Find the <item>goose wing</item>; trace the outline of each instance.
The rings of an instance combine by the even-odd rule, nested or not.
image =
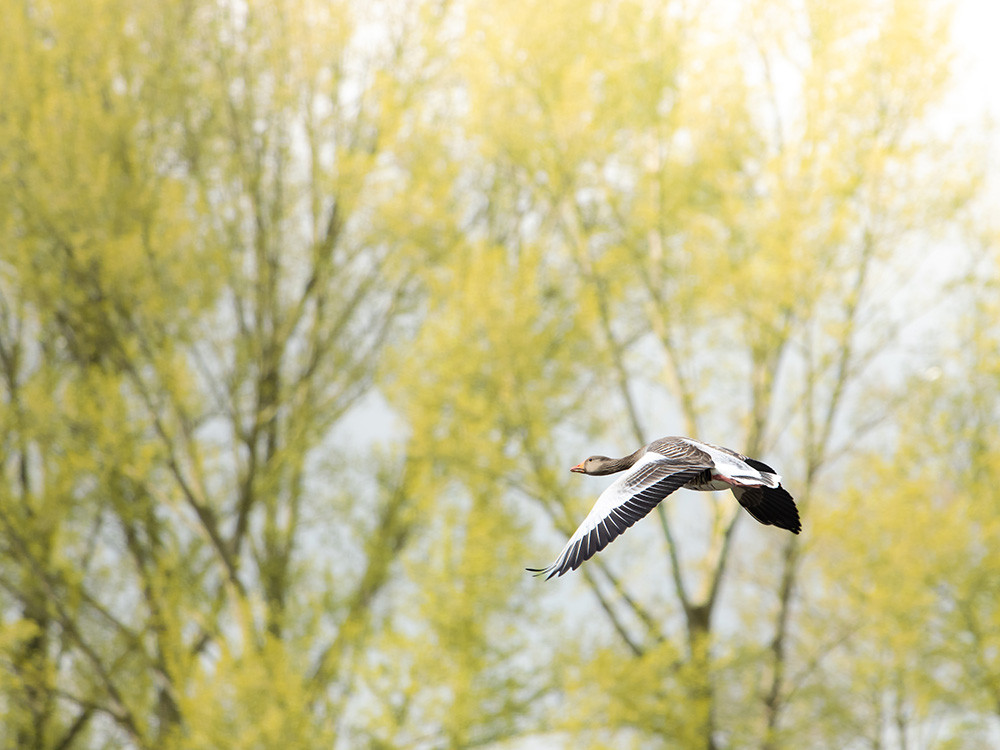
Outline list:
[[[648,451],[655,453],[678,467],[709,468],[713,466],[715,459],[710,449],[715,447],[692,439],[680,437],[669,437],[656,440],[649,444]]]
[[[686,438],[669,439],[689,444],[693,450],[706,454],[713,463],[713,473],[717,473],[723,481],[741,485],[760,485],[777,488],[782,478],[771,468],[762,462],[725,447]]]
[[[779,485],[775,488],[765,487],[745,487],[733,486],[732,490],[736,498],[752,517],[762,524],[767,525],[773,525],[790,531],[795,534],[800,533],[802,527],[797,507],[791,495]]]
[[[683,451],[673,459],[656,450],[652,448],[641,457],[631,469],[602,492],[589,514],[568,541],[555,561],[545,569],[527,569],[531,572],[551,578],[576,569],[584,562],[603,549],[637,521],[645,516],[672,492],[701,475],[713,465],[706,455],[700,462],[691,452]]]

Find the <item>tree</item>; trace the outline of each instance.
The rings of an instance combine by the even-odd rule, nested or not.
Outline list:
[[[969,241],[970,273],[956,277],[964,296],[949,305],[948,328],[954,334],[936,350],[935,360],[943,365],[930,367],[909,384],[908,410],[899,418],[891,451],[857,458],[873,467],[869,473],[856,475],[841,507],[827,509],[820,522],[832,528],[851,528],[852,534],[830,534],[820,549],[824,611],[838,613],[821,623],[808,622],[810,632],[840,633],[842,640],[828,654],[844,684],[841,710],[864,718],[859,728],[873,745],[895,747],[976,747],[993,742],[998,728],[998,667],[995,643],[997,621],[995,558],[987,552],[997,543],[995,401],[998,347],[995,332],[996,248]],[[936,744],[935,735],[944,736],[950,744]],[[868,696],[867,705],[856,705],[858,696]]]
[[[124,4],[110,0],[84,16],[65,3],[23,3],[6,15],[1,69],[8,102],[0,126],[4,231],[2,331],[5,473],[0,515],[5,658],[15,679],[5,687],[6,743],[27,747],[62,747],[99,742],[132,747],[275,746],[329,744],[338,727],[330,718],[351,688],[357,655],[374,629],[370,608],[393,574],[393,560],[412,530],[413,471],[366,479],[371,500],[352,513],[352,487],[324,454],[346,451],[332,431],[369,390],[383,351],[416,297],[412,272],[427,256],[398,226],[402,190],[421,190],[424,166],[409,155],[427,149],[418,97],[428,74],[422,49],[433,40],[433,14],[393,7],[395,24],[382,39],[363,39],[364,13],[352,4]],[[339,539],[333,559],[307,554],[306,527]],[[311,584],[320,561],[327,572]]]
[[[933,721],[986,715],[996,694],[994,590],[983,551],[995,542],[988,506],[961,499],[992,487],[989,410],[992,312],[978,314],[977,357],[922,394],[920,418],[948,423],[934,443],[908,443],[894,407],[915,393],[903,303],[921,242],[952,229],[979,176],[927,126],[947,83],[947,15],[931,3],[742,2],[735,17],[689,2],[324,3],[99,3],[89,15],[57,1],[21,3],[0,28],[0,402],[0,738],[16,747],[503,747],[524,738],[577,746],[786,747],[902,744]],[[571,576],[544,584],[521,571],[555,553],[601,488],[566,469],[592,452],[621,453],[672,431],[738,447],[778,465],[804,512],[802,539],[745,523],[731,497],[678,495]],[[961,514],[918,513],[920,536],[899,544],[884,513],[906,507],[930,480]],[[875,516],[860,495],[914,461],[964,469],[909,475]],[[910,566],[921,574],[881,600],[863,572],[890,563]],[[898,452],[849,482],[851,466],[870,466],[868,435],[893,442]],[[376,446],[359,434],[388,409],[394,434]],[[915,613],[928,623],[926,640],[902,632]],[[956,669],[976,676],[967,692],[948,686]],[[928,595],[925,583],[946,568],[958,571]],[[928,284],[947,298],[968,293],[968,280],[951,288]]]
[[[497,192],[516,195],[520,223],[502,233],[484,211],[483,231],[514,250],[538,235],[580,304],[574,320],[589,346],[586,365],[600,375],[585,404],[611,423],[620,454],[668,430],[656,414],[676,414],[685,433],[729,443],[715,435],[742,433],[741,447],[751,454],[784,453],[787,479],[808,515],[826,469],[868,425],[848,412],[879,353],[892,343],[896,322],[881,304],[874,276],[893,277],[896,244],[945,223],[960,197],[940,201],[914,169],[929,157],[918,145],[933,143],[921,122],[943,87],[947,17],[917,3],[827,9],[824,4],[746,4],[744,34],[683,4],[660,6],[622,2],[589,7],[529,3],[479,8],[469,58],[472,130],[484,134],[484,205],[495,206]],[[586,681],[623,702],[581,725],[625,726],[678,743],[783,745],[795,598],[802,552],[796,539],[782,540],[779,555],[755,548],[757,567],[770,570],[765,622],[755,600],[754,628],[723,648],[713,638],[720,619],[737,616],[719,596],[749,565],[731,547],[740,517],[729,498],[708,498],[705,542],[692,544],[677,511],[681,498],[658,509],[669,577],[652,598],[613,565],[598,559],[582,575],[630,662],[651,688],[645,711],[635,706],[636,689],[614,690],[623,675],[596,659]],[[586,509],[562,481],[537,498],[568,534]],[[552,424],[523,459],[528,466],[547,466],[562,436],[578,430],[574,419]],[[800,95],[786,100],[772,87],[780,73]],[[563,380],[568,390],[588,381],[582,372]],[[661,650],[679,634],[685,649]],[[512,487],[532,484],[518,473]],[[544,471],[533,482],[545,487]]]

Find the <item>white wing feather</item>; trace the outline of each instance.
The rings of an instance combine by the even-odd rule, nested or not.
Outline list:
[[[681,438],[687,443],[707,453],[711,458],[714,464],[713,474],[717,474],[725,481],[733,483],[739,486],[763,486],[771,488],[777,488],[781,481],[781,476],[773,473],[760,471],[746,463],[746,457],[724,448],[688,438]]]
[[[583,562],[604,548],[638,520],[647,514],[666,496],[705,470],[707,466],[700,467],[682,466],[658,453],[651,451],[643,455],[632,468],[604,490],[589,513],[568,541],[552,565],[536,572],[541,574],[548,573],[550,577],[574,570]]]

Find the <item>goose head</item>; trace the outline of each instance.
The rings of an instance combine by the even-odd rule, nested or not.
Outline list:
[[[573,472],[591,475],[603,475],[613,473],[622,469],[619,467],[615,468],[616,460],[603,456],[595,455],[588,458],[570,469]]]

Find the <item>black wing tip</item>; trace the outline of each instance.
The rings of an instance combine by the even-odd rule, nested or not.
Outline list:
[[[798,535],[802,529],[801,523],[797,517],[793,523],[783,522],[774,522],[774,525],[778,527],[789,531],[793,534]]]
[[[773,525],[797,535],[801,532],[802,528],[799,512],[793,498],[781,485],[775,488],[753,488],[759,492],[758,499],[753,500],[745,493],[739,501],[750,515],[763,525]]]
[[[797,507],[796,507],[793,501],[792,506],[794,514],[794,520],[790,525],[783,527],[792,533],[797,535],[802,531],[802,526]]]
[[[525,568],[526,571],[532,574],[536,578],[544,575],[548,573],[544,580],[548,580],[553,577],[562,575],[568,570],[564,568],[561,570],[554,565],[549,567],[540,569],[530,568]]]
[[[777,472],[771,467],[758,459],[748,458],[744,458],[745,463],[757,470],[773,474],[777,474]]]
[[[786,530],[797,536],[802,530],[801,522],[796,518],[793,520],[772,518],[768,520],[761,520],[758,516],[753,517],[763,525],[771,525],[781,529]]]
[[[779,485],[776,489],[764,489],[765,498],[772,501],[773,515],[772,523],[780,528],[785,529],[798,536],[802,529],[799,511],[790,493]]]

